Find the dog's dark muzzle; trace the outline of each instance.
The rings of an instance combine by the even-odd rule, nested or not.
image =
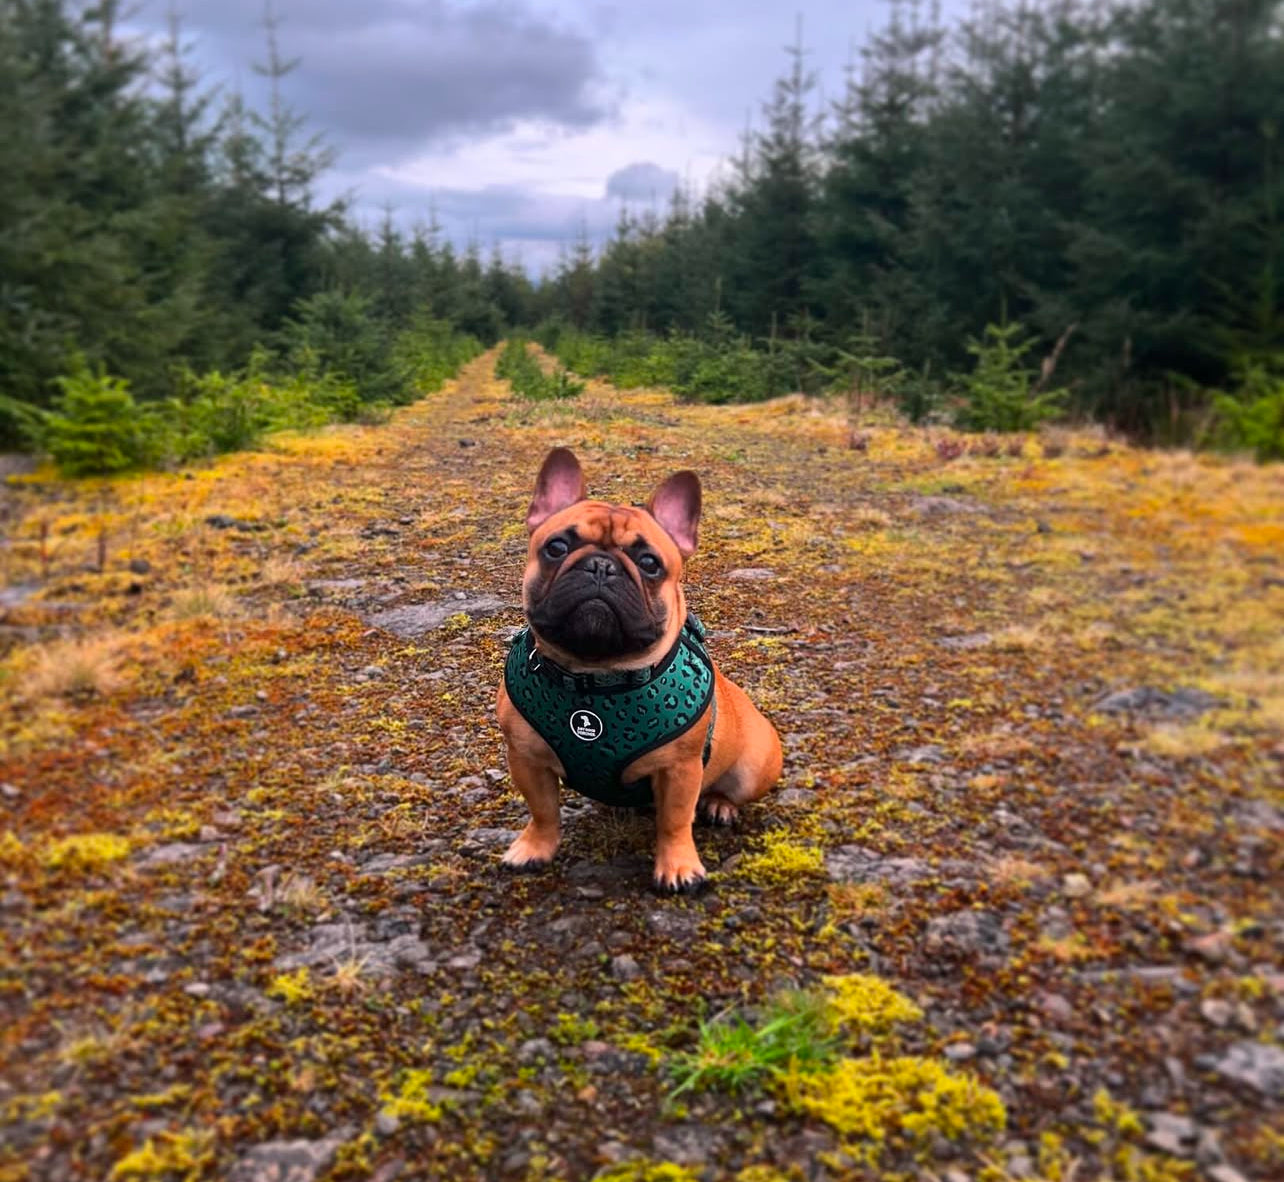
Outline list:
[[[596,551],[558,574],[544,600],[530,612],[530,621],[536,632],[560,648],[583,659],[597,661],[640,652],[654,645],[663,632],[663,626],[654,620],[637,585],[618,560],[606,553]]]

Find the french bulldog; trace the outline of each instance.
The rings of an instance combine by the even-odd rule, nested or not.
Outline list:
[[[552,861],[560,842],[559,784],[613,805],[653,806],[658,820],[653,884],[662,894],[694,891],[707,877],[691,832],[698,809],[712,823],[731,824],[741,806],[765,795],[781,777],[782,753],[778,733],[742,690],[716,670],[704,647],[702,627],[688,612],[682,580],[684,562],[696,549],[702,498],[701,482],[693,471],[676,472],[657,487],[643,508],[587,498],[584,474],[574,453],[562,447],[551,450],[540,470],[525,523],[530,534],[522,597],[528,626],[517,635],[508,656],[496,703],[512,781],[526,800],[531,819],[502,858],[510,869],[538,869]]]

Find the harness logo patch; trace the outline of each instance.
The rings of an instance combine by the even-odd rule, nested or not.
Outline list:
[[[570,729],[575,737],[586,742],[592,742],[601,737],[604,732],[603,724],[599,716],[589,710],[574,710],[570,717]]]

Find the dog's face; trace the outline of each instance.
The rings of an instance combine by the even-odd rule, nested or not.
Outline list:
[[[523,591],[526,614],[538,641],[554,660],[578,666],[616,668],[642,667],[656,660],[674,643],[687,615],[681,583],[683,559],[695,551],[701,503],[700,480],[691,471],[678,472],[658,487],[644,509],[585,499],[585,481],[577,459],[568,449],[558,448],[550,452],[541,469],[526,523],[531,534]]]

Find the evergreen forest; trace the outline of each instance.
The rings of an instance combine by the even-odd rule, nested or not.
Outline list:
[[[614,235],[599,249],[571,226],[559,265],[536,281],[497,248],[452,246],[425,211],[389,211],[371,231],[341,203],[320,203],[317,183],[334,158],[287,96],[293,69],[269,15],[260,64],[272,97],[263,111],[197,72],[177,14],[164,45],[140,46],[119,34],[119,1],[0,0],[0,435],[55,452],[66,470],[108,470],[245,445],[265,428],[371,415],[434,387],[472,352],[515,330],[531,332],[570,369],[627,384],[665,384],[690,400],[729,401],[853,389],[895,403],[909,419],[993,430],[1026,429],[1052,417],[1098,421],[1146,442],[1226,446],[1273,459],[1284,453],[1284,223],[1280,131],[1284,124],[1284,21],[1274,0],[995,0],[950,23],[918,0],[895,0],[840,80],[816,78],[801,37],[732,160],[703,191],[684,186],[662,207],[621,208]],[[106,443],[75,426],[86,417],[130,424]]]

